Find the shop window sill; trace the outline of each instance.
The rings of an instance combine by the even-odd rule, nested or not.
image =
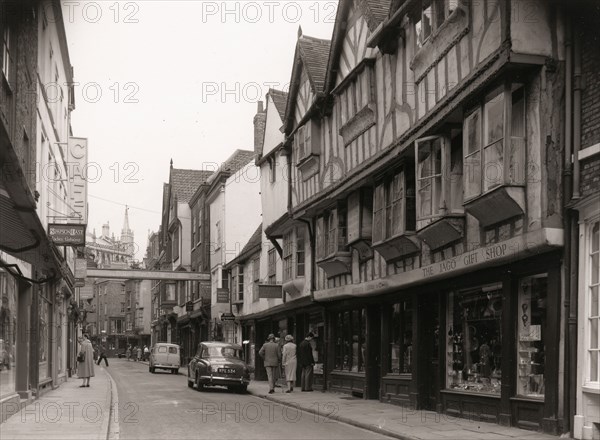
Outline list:
[[[440,217],[417,231],[418,238],[427,244],[433,250],[438,249],[463,238],[464,237],[465,223],[465,216],[462,214],[451,214]]]
[[[544,401],[544,397],[540,397],[520,396],[510,397],[511,402],[512,401],[519,401],[526,402],[539,403],[543,403]]]
[[[406,232],[402,234],[379,242],[373,243],[372,247],[388,262],[392,262],[415,254],[420,251],[420,245],[417,236],[412,232]]]
[[[317,265],[326,272],[327,277],[330,278],[339,275],[351,272],[351,266],[352,260],[350,252],[345,252],[339,251],[317,261]]]
[[[500,399],[502,395],[498,394],[489,393],[475,392],[463,391],[444,389],[445,390],[440,390],[440,393],[447,394],[451,394],[462,395],[472,397],[476,397],[478,396],[488,398]]]
[[[468,201],[463,204],[465,211],[476,218],[482,227],[485,227],[525,214],[525,188],[521,186],[506,186],[500,186],[488,192]]]
[[[397,380],[408,381],[412,380],[412,374],[410,373],[389,373],[382,377],[383,380]]]

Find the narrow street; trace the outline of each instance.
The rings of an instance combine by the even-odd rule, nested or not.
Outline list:
[[[387,437],[292,408],[284,406],[247,394],[241,395],[232,393],[224,388],[207,388],[201,392],[187,387],[186,369],[182,368],[177,376],[166,372],[149,373],[147,365],[122,359],[110,359],[108,371],[117,385],[118,397],[120,439],[131,439],[173,438],[180,439],[210,439],[221,438],[250,440],[255,439],[382,439]]]

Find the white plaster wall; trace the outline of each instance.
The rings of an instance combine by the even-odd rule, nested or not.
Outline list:
[[[265,127],[265,134],[263,143],[262,154],[263,158],[265,156],[281,143],[285,139],[283,134],[279,129],[282,127],[283,123],[270,95],[269,94],[267,101],[266,109],[267,113],[267,117]]]

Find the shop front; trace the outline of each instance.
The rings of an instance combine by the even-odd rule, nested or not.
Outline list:
[[[329,360],[328,389],[351,394],[368,399],[378,399],[414,409],[430,410],[456,417],[486,421],[556,434],[562,421],[559,410],[560,364],[560,257],[558,253],[547,254],[499,267],[485,269],[437,282],[358,299],[349,299],[330,302],[328,306]]]

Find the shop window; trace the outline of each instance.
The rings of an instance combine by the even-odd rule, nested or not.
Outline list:
[[[479,393],[500,394],[501,382],[501,353],[502,341],[501,324],[503,300],[501,284],[495,284],[450,294],[449,301],[447,323],[447,389]]]
[[[600,221],[596,221],[589,225],[588,259],[586,271],[586,281],[588,293],[586,297],[587,320],[586,325],[588,334],[584,337],[587,342],[586,376],[586,381],[593,383],[595,387],[598,387],[600,380],[600,302],[599,297],[600,283],[599,279],[600,275]]]
[[[391,306],[392,311],[389,332],[391,342],[389,355],[390,363],[388,367],[388,372],[394,374],[405,374],[412,373],[413,356],[412,347],[413,334],[412,333],[412,309],[411,300],[406,300]]]
[[[522,279],[519,286],[518,329],[518,374],[517,393],[523,396],[544,398],[545,346],[545,330],[547,299],[547,275],[539,275]]]
[[[0,397],[1,398],[16,391],[16,352],[17,338],[16,339],[18,285],[16,279],[3,269],[0,269],[0,291],[1,295],[0,320],[0,339],[3,345],[0,349],[0,372],[1,376]]]
[[[39,350],[39,380],[42,381],[49,377],[50,375],[49,349],[50,349],[49,341],[50,336],[49,332],[50,328],[50,303],[47,298],[47,293],[45,287],[39,290],[39,338],[38,342]]]
[[[465,199],[468,200],[488,192],[501,185],[524,185],[525,163],[525,110],[524,89],[521,84],[509,84],[499,87],[486,96],[483,103],[466,117],[464,121],[464,151]],[[506,119],[510,120],[510,130],[505,129]],[[509,139],[504,139],[507,132]]]
[[[338,370],[354,372],[363,372],[366,347],[366,313],[365,309],[357,309],[338,313],[336,318],[335,337],[336,342],[335,351],[335,361],[334,368]]]
[[[268,284],[276,284],[276,250],[273,248],[268,251]]]

